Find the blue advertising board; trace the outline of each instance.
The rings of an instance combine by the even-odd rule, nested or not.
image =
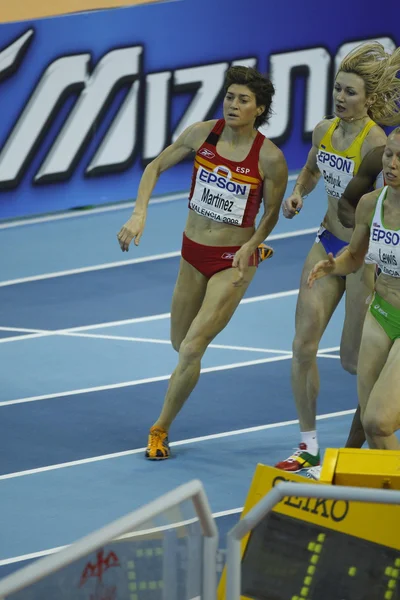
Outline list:
[[[168,2],[0,25],[0,219],[135,199],[143,168],[190,123],[220,116],[224,73],[231,64],[245,64],[270,73],[276,88],[271,122],[264,132],[284,151],[290,170],[303,166],[310,144],[311,132],[318,121],[331,111],[331,91],[335,70],[340,60],[352,46],[362,41],[380,39],[389,50],[399,44],[400,5],[391,4],[389,19],[384,10],[369,16],[364,2],[354,1],[342,6],[306,0],[301,3],[250,0],[234,3],[223,0],[181,0]],[[192,162],[186,161],[162,175],[153,193],[162,194],[188,190]]]

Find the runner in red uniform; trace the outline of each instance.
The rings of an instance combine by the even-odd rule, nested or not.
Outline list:
[[[211,342],[229,322],[255,274],[259,260],[271,253],[268,248],[260,246],[276,225],[288,177],[287,166],[282,152],[256,129],[268,121],[274,89],[270,80],[251,68],[237,66],[229,69],[226,74],[223,119],[196,123],[187,128],[176,141],[147,166],[141,180],[134,212],[117,236],[122,250],[127,251],[132,240],[138,245],[144,229],[148,203],[157,180],[161,173],[181,161],[191,153],[195,153],[188,217],[183,238],[181,264],[172,300],[171,317],[171,339],[173,347],[179,354],[179,362],[171,377],[161,414],[150,430],[146,457],[154,460],[167,459],[170,455],[168,432],[173,421],[198,382],[202,357]],[[263,200],[264,213],[257,227],[254,222]]]

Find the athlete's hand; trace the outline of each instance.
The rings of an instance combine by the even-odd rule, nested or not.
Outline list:
[[[233,284],[236,287],[240,287],[244,283],[246,283],[245,276],[247,270],[249,265],[249,260],[254,251],[245,244],[236,252],[232,264],[232,268],[237,268],[237,277],[234,279]]]
[[[282,210],[283,214],[286,218],[291,219],[298,214],[303,206],[303,199],[299,193],[294,193],[285,200],[282,204]]]
[[[316,280],[333,273],[336,263],[336,261],[332,253],[328,253],[328,259],[320,261],[316,264],[309,274],[307,282],[309,287],[311,288],[313,284]]]
[[[142,214],[138,214],[134,213],[130,218],[123,226],[117,235],[117,236],[122,252],[128,252],[130,243],[134,240],[135,245],[138,246],[145,226],[146,216]]]

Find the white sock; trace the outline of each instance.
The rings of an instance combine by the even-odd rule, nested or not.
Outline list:
[[[313,455],[317,455],[319,448],[317,436],[317,432],[315,431],[308,431],[306,432],[301,432],[301,441],[306,444],[308,452]]]

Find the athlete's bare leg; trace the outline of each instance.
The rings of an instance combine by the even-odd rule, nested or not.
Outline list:
[[[363,425],[370,448],[396,450],[400,450],[400,444],[395,432],[400,428],[400,399],[398,391],[400,384],[400,338],[393,343],[373,316],[368,312],[365,321],[358,368],[358,391]]]
[[[356,374],[364,320],[369,306],[369,299],[374,287],[374,265],[365,265],[357,273],[346,276],[345,320],[343,328],[340,351],[341,363],[344,369],[352,374]],[[354,415],[349,434],[345,446],[349,448],[361,448],[366,440],[365,434],[362,426],[360,406],[357,402],[357,409]]]
[[[200,374],[202,356],[211,342],[225,327],[233,315],[256,271],[256,267],[249,267],[246,274],[245,281],[240,287],[235,287],[233,283],[237,277],[236,269],[227,269],[218,273],[211,277],[207,285],[206,293],[200,309],[193,321],[186,336],[180,345],[178,364],[170,379],[168,388],[161,414],[155,425],[168,431],[171,424],[196,385]]]
[[[366,440],[365,432],[364,431],[361,420],[361,410],[359,404],[353,418],[348,438],[345,444],[345,448],[362,448]]]
[[[171,339],[172,345],[177,352],[179,352],[180,346],[188,331],[194,319],[197,315],[201,307],[207,289],[208,279],[187,261],[181,258],[179,272],[173,294],[171,310]]]
[[[311,249],[305,263],[302,274],[299,295],[296,310],[296,331],[293,346],[292,375],[292,387],[297,411],[302,432],[312,431],[316,429],[316,404],[319,391],[319,376],[316,357],[320,341],[325,329],[345,290],[345,284],[343,278],[331,276],[316,281],[312,288],[307,285],[307,278],[312,268],[320,260],[325,260],[327,255],[321,243],[315,243]]]

